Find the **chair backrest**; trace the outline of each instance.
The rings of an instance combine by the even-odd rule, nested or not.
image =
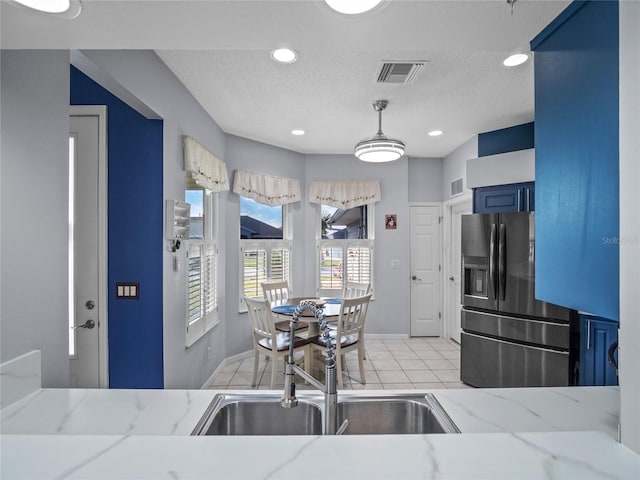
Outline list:
[[[371,294],[350,298],[343,298],[340,310],[340,315],[338,321],[338,330],[337,332],[339,336],[348,335],[359,335],[364,327],[367,312]]]
[[[273,321],[270,303],[266,298],[253,298],[245,296],[244,299],[248,309],[248,313],[251,321],[253,331],[257,341],[261,338],[272,338],[275,330],[273,325]]]
[[[288,283],[285,279],[284,281],[268,281],[261,284],[263,292],[264,297],[270,301],[268,302],[272,302],[286,299],[290,297],[290,293]]]
[[[363,283],[350,281],[346,281],[343,291],[343,298],[347,298],[358,297],[363,296],[370,293],[371,287],[371,283]]]

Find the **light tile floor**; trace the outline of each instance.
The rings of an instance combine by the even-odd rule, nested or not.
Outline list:
[[[469,388],[460,381],[460,346],[454,342],[439,337],[418,337],[420,338],[367,339],[367,358],[364,362],[366,384],[360,383],[360,379],[356,351],[346,355],[346,370],[343,374],[344,389],[428,389],[451,388]],[[226,364],[209,387],[213,389],[250,389],[253,369],[253,357]],[[263,356],[259,364],[257,389],[270,389],[271,365]],[[279,374],[276,389],[283,388],[283,375]],[[301,389],[313,387],[298,382],[296,386]],[[279,373],[283,370],[283,362],[278,362]]]

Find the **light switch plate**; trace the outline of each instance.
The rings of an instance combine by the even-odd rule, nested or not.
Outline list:
[[[139,299],[139,282],[116,282],[116,299]]]

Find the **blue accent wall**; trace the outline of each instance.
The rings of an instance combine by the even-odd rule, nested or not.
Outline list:
[[[478,134],[478,156],[481,157],[509,152],[534,148],[534,121],[529,123],[488,132]]]
[[[536,295],[539,299],[615,320],[619,318],[619,19],[618,1],[592,1],[573,3],[531,43],[535,50],[536,174]]]
[[[71,67],[70,94],[71,105],[107,105],[108,131],[108,312],[109,380],[110,388],[163,388],[163,292],[162,288],[163,240],[163,120],[150,120],[141,115],[74,67]],[[116,299],[116,282],[140,282],[139,300]]]

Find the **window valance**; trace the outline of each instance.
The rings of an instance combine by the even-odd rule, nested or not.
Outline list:
[[[377,179],[373,181],[364,181],[342,182],[322,181],[312,182],[310,186],[309,199],[310,203],[323,204],[342,209],[347,209],[368,204],[377,202],[381,200],[380,183]]]
[[[272,206],[282,205],[299,201],[301,196],[299,180],[273,176],[243,171],[235,171],[234,180],[233,192],[243,196],[251,198],[260,203]]]
[[[184,164],[185,170],[191,172],[193,178],[196,183],[202,187],[213,192],[229,191],[229,182],[227,170],[225,162],[219,159],[193,138],[185,135],[183,137],[183,146]]]

